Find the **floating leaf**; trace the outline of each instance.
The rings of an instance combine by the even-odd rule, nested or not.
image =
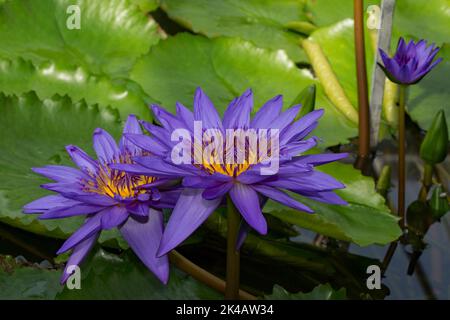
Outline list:
[[[316,213],[310,214],[286,208],[271,200],[264,206],[264,211],[285,221],[330,237],[353,242],[361,246],[366,246],[370,244],[386,244],[396,239],[402,234],[398,224],[398,219],[392,215],[384,204],[384,199],[376,192],[374,183],[371,178],[362,176],[360,172],[349,165],[333,163],[317,168],[321,171],[331,174],[346,185],[345,189],[340,190],[336,192],[350,204],[345,206],[324,204],[295,195],[294,197],[312,208]]]
[[[22,266],[14,261],[14,258],[7,256],[0,256],[0,299],[16,300],[17,299],[31,299],[36,300],[49,299],[53,299],[62,288],[59,282],[60,275],[59,271],[43,269],[36,266]]]
[[[0,138],[0,174],[2,178],[0,182],[0,220],[14,226],[40,234],[61,238],[65,238],[77,228],[81,222],[80,217],[57,220],[37,220],[35,215],[26,215],[22,213],[22,206],[49,193],[38,186],[49,181],[32,172],[30,168],[53,164],[63,164],[73,166],[63,147],[74,143],[92,154],[92,133],[96,127],[101,127],[118,137],[121,131],[121,126],[117,119],[117,115],[106,109],[100,112],[98,108],[88,106],[84,103],[73,104],[67,97],[62,98],[58,97],[40,102],[33,93],[18,97],[7,97],[0,94],[0,127],[2,131]]]
[[[126,299],[186,299],[190,300],[195,299],[221,299],[222,295],[209,288],[188,276],[175,268],[171,268],[169,283],[165,286],[132,254],[128,251],[119,256],[99,250],[91,260],[84,264],[82,271],[82,276],[81,280],[82,290],[68,290],[66,287],[63,292],[57,295],[57,299],[105,299],[109,300]]]
[[[258,110],[263,103],[278,94],[284,94],[284,106],[288,107],[305,87],[317,82],[307,69],[298,69],[294,63],[281,51],[274,51],[258,48],[249,42],[238,39],[220,38],[211,40],[200,36],[195,36],[188,34],[180,34],[161,42],[151,50],[150,54],[137,63],[131,75],[132,80],[140,84],[146,93],[171,111],[175,111],[175,103],[179,101],[187,106],[191,106],[196,87],[201,86],[210,97],[219,111],[223,112],[233,98],[241,94],[248,88],[252,88],[255,96],[255,105],[254,110]],[[347,143],[347,139],[356,135],[356,129],[323,95],[323,90],[320,84],[317,88],[319,98],[316,102],[316,108],[325,108],[325,114],[320,122],[315,134],[324,140],[323,147],[340,143]]]
[[[227,36],[232,37],[239,37],[252,42],[259,47],[277,50],[280,49],[285,50],[289,57],[295,61],[305,61],[306,57],[299,44],[302,38],[301,33],[309,33],[311,26],[304,13],[304,1],[280,0],[275,1],[269,0],[248,0],[244,1],[238,0],[223,0],[219,1],[197,0],[186,1],[182,0],[162,0],[162,7],[172,19],[197,33],[203,34],[209,37]]]
[[[102,107],[112,106],[118,109],[124,119],[128,113],[135,113],[148,118],[150,114],[145,105],[145,96],[136,85],[126,79],[137,58],[148,52],[151,46],[159,41],[156,23],[129,0],[101,0],[95,1],[79,0],[75,1],[65,0],[42,0],[38,1],[16,0],[0,4],[0,83],[4,93],[21,94],[35,89],[41,99],[50,98],[55,94],[64,95],[68,94],[74,102],[84,99],[90,104],[98,104]],[[68,26],[78,12],[72,8],[79,8],[80,29],[74,28]]]
[[[135,59],[147,52],[152,45],[158,42],[157,25],[128,0],[99,0],[95,1],[83,0],[42,0],[38,1],[22,0],[6,1],[0,8],[0,56],[11,58],[21,57],[39,63],[49,61],[54,61],[59,65],[80,66],[95,74],[125,75],[134,63]],[[67,13],[68,7],[75,5],[80,9],[80,29],[69,29],[66,24],[71,13]]]

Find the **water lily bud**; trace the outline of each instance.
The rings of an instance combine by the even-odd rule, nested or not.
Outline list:
[[[383,64],[379,64],[384,71],[387,77],[393,82],[398,84],[409,85],[417,83],[425,76],[438,64],[442,61],[442,58],[434,59],[439,51],[441,49],[433,44],[428,46],[426,40],[421,40],[417,42],[411,41],[407,44],[403,38],[400,38],[398,44],[395,54],[392,58],[387,55],[387,53],[380,49],[379,51]]]
[[[441,162],[445,159],[448,152],[448,130],[444,111],[440,110],[436,115],[431,126],[428,131],[421,146],[420,151],[420,156],[427,164],[434,165]]]
[[[432,211],[433,216],[435,219],[439,219],[447,213],[450,209],[450,207],[448,201],[447,195],[444,191],[441,185],[438,185],[434,190],[431,197],[430,204]]]
[[[314,84],[303,89],[299,94],[294,100],[292,104],[291,103],[292,106],[300,104],[302,105],[302,107],[298,114],[296,118],[296,120],[302,117],[308,113],[314,110],[315,105],[316,93],[316,85]]]

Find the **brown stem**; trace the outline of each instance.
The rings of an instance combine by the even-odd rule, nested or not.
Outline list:
[[[370,119],[368,94],[367,73],[365,51],[364,28],[364,19],[363,0],[354,0],[354,23],[355,45],[355,51],[357,70],[357,87],[358,97],[359,119],[359,141],[358,158],[368,158],[370,151]]]
[[[173,249],[169,255],[170,262],[178,268],[193,277],[193,278],[222,293],[226,293],[225,292],[226,283],[221,279],[212,274],[195,264],[179,253]],[[239,299],[246,300],[256,300],[256,297],[247,292],[243,290],[239,290]]]
[[[388,267],[397,248],[398,244],[398,242],[396,241],[391,243],[381,265],[382,273],[384,275]]]
[[[405,213],[405,202],[406,180],[406,167],[405,156],[406,152],[405,148],[406,144],[405,125],[405,114],[406,86],[400,84],[399,89],[399,112],[398,143],[399,147],[398,152],[398,215],[401,219],[400,224],[403,230],[407,229],[406,228]]]

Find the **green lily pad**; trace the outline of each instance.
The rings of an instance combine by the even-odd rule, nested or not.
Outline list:
[[[360,172],[349,165],[338,163],[334,163],[318,167],[319,170],[329,174],[345,184],[346,188],[336,192],[349,203],[344,206],[323,204],[294,194],[293,197],[311,207],[316,213],[311,214],[287,208],[271,200],[264,206],[264,212],[275,216],[282,220],[336,239],[350,241],[361,246],[366,246],[372,244],[386,244],[398,238],[401,234],[401,230],[398,225],[398,218],[392,215],[384,203],[383,197],[376,192],[373,180],[368,177],[362,176]]]
[[[353,0],[306,0],[306,8],[305,10],[309,19],[318,26],[322,27],[331,25],[348,18],[353,18]],[[370,5],[379,5],[380,1],[378,0],[364,0],[364,8],[366,8]]]
[[[312,33],[309,39],[319,44],[338,80],[350,102],[356,109],[358,105],[357,94],[356,65],[355,60],[354,37],[354,24],[352,19],[346,19],[327,27],[321,28]],[[369,71],[374,63],[374,59],[373,50],[368,37],[366,37],[366,61]],[[370,88],[371,77],[368,78]]]
[[[448,42],[450,37],[450,0],[432,0],[426,1],[406,0],[396,1],[393,32],[393,45],[397,45],[397,39],[401,36],[405,37],[410,36],[420,39],[426,39],[427,41],[434,42],[440,45],[445,42]]]
[[[36,62],[54,61],[59,65],[80,66],[96,74],[125,75],[134,63],[135,59],[147,52],[151,46],[157,43],[159,39],[156,23],[150,19],[134,4],[127,0],[100,0],[96,1],[82,0],[43,0],[37,1],[18,0],[5,2],[0,8],[0,55],[9,58],[21,57]],[[80,29],[71,29],[66,26],[73,20],[69,20],[73,12],[68,13],[68,6],[77,6],[80,11]]]
[[[175,268],[171,268],[170,279],[166,286],[161,283],[132,253],[128,251],[119,256],[99,250],[91,260],[86,261],[81,270],[81,290],[70,290],[65,288],[62,293],[57,295],[56,299],[103,299],[111,300],[122,299],[134,299],[138,300],[150,299],[154,300],[171,299],[185,299],[189,300],[198,299],[221,299],[222,295],[216,292],[188,276]]]
[[[59,283],[60,273],[59,271],[43,269],[36,266],[26,266],[16,263],[14,258],[10,256],[0,256],[0,299],[5,300],[44,300],[53,299],[62,289]]]
[[[450,96],[446,83],[450,67],[449,62],[450,55],[447,42],[450,37],[450,1],[433,0],[427,2],[412,0],[396,1],[393,28],[391,51],[395,50],[399,36],[417,39],[425,39],[430,42],[434,42],[441,46],[444,42],[443,48],[439,56],[443,57],[444,61],[418,84],[410,87],[410,92],[407,103],[410,116],[426,131],[429,127],[435,114],[441,109],[446,109]],[[311,34],[311,38],[319,43],[329,61],[332,68],[351,103],[356,107],[357,105],[356,74],[354,54],[353,15],[353,1],[349,0],[336,1],[330,0],[308,0],[307,11],[313,22],[322,27]],[[373,48],[370,39],[366,31],[366,45],[368,80],[371,81],[374,62]],[[372,4],[377,4],[378,1],[365,1],[364,5],[365,9]],[[447,115],[448,122],[450,116]]]
[[[128,113],[134,113],[149,119],[150,114],[145,104],[145,95],[140,91],[138,86],[126,79],[129,71],[139,57],[148,52],[151,46],[155,45],[160,39],[157,29],[157,24],[129,0],[104,0],[94,1],[44,0],[40,1],[18,0],[6,2],[0,5],[0,82],[3,93],[21,94],[35,89],[41,99],[50,98],[55,94],[63,95],[68,94],[74,102],[84,99],[90,104],[98,104],[102,107],[112,106],[118,109],[124,119]],[[79,8],[80,29],[70,27],[77,13],[73,8]]]
[[[32,172],[30,168],[53,164],[73,165],[66,153],[64,147],[70,144],[75,144],[92,154],[92,133],[96,127],[101,127],[108,131],[116,137],[120,136],[121,126],[117,119],[117,114],[107,109],[100,110],[96,107],[91,107],[82,102],[74,104],[66,97],[56,97],[40,102],[34,94],[29,94],[18,97],[7,97],[0,94],[0,126],[2,133],[0,137],[0,174],[2,178],[0,182],[0,221],[36,233],[59,238],[67,238],[82,222],[80,217],[56,220],[37,220],[36,215],[27,215],[22,213],[22,206],[49,193],[38,186],[49,181]]]
[[[65,286],[61,286],[59,282],[62,270],[58,269],[54,270],[43,269],[36,266],[17,264],[12,257],[0,256],[0,299],[21,299],[34,300],[39,299],[52,300],[57,299],[61,300],[70,299],[112,300],[133,299],[184,299],[188,300],[199,299],[221,299],[222,295],[190,277],[172,266],[168,285],[163,285],[129,250],[120,255],[110,254],[100,249],[95,254],[90,256],[81,268],[81,290],[69,289]]]
[[[117,109],[124,119],[130,113],[137,114],[147,119],[151,117],[150,111],[146,105],[142,93],[135,90],[135,86],[128,80],[113,80],[106,76],[94,76],[81,67],[67,68],[63,68],[52,63],[46,62],[36,67],[31,61],[26,61],[20,58],[14,60],[4,59],[0,59],[0,85],[2,93],[19,95],[27,92],[31,90],[35,91],[40,99],[51,98],[54,94],[67,95],[74,101],[84,100],[89,104],[98,104],[103,107],[111,106]]]
[[[293,30],[293,25],[299,25],[303,32],[308,32],[310,27],[304,12],[304,1],[282,0],[249,0],[245,1],[235,0],[223,0],[219,1],[197,0],[186,1],[180,0],[162,0],[162,7],[172,19],[195,32],[200,33],[212,38],[220,36],[239,37],[252,42],[259,47],[277,50],[282,49],[295,61],[305,61],[306,57],[300,46],[302,34]]]
[[[265,296],[265,299],[272,300],[346,300],[346,289],[342,288],[338,290],[333,289],[330,284],[324,284],[316,287],[310,292],[306,293],[300,292],[294,294],[287,291],[282,287],[278,285],[274,286],[272,294]]]
[[[210,39],[200,36],[195,36],[188,34],[181,34],[164,41],[152,48],[150,54],[141,59],[135,66],[131,74],[132,80],[140,84],[145,92],[154,99],[152,102],[160,103],[173,112],[177,101],[191,107],[196,87],[200,86],[208,94],[219,111],[223,112],[233,98],[241,94],[248,88],[253,88],[255,103],[254,111],[258,110],[263,103],[277,94],[283,94],[285,107],[289,106],[303,89],[309,85],[317,82],[307,69],[298,69],[292,61],[282,52],[258,48],[250,42],[234,38],[224,38]],[[321,120],[315,134],[323,139],[322,147],[347,142],[349,138],[356,135],[355,126],[342,115],[322,94],[316,104],[316,108],[325,108],[325,115]],[[319,84],[318,89],[319,96],[323,90]]]

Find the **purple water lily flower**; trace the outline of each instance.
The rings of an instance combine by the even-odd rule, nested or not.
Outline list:
[[[199,87],[194,96],[194,113],[178,102],[176,106],[176,115],[169,113],[159,106],[153,105],[152,110],[163,127],[144,122],[143,126],[152,136],[133,134],[128,134],[124,136],[144,150],[153,150],[157,157],[134,157],[135,165],[118,165],[117,168],[135,174],[144,174],[168,178],[182,178],[184,189],[173,211],[165,230],[158,254],[163,255],[170,251],[192,234],[223,201],[228,194],[243,218],[242,230],[247,230],[249,226],[261,234],[267,234],[267,223],[262,213],[261,204],[264,199],[270,198],[289,207],[305,212],[312,213],[312,209],[291,197],[284,189],[321,202],[332,204],[347,204],[332,191],[344,187],[343,184],[327,174],[315,171],[314,167],[344,158],[348,154],[323,154],[299,155],[314,147],[318,140],[315,136],[307,138],[316,126],[324,111],[316,110],[294,122],[301,106],[294,106],[282,112],[282,96],[277,96],[265,103],[251,120],[253,93],[249,89],[241,96],[233,100],[221,118],[210,100]],[[279,132],[279,167],[276,173],[268,175],[261,175],[261,169],[267,165],[261,159],[251,162],[248,157],[241,163],[230,164],[204,160],[186,164],[175,164],[172,159],[172,151],[181,141],[172,141],[172,133],[177,129],[184,129],[193,138],[195,134],[195,121],[201,121],[204,133],[206,129],[214,129],[223,134],[229,129],[272,129]]]
[[[442,61],[442,58],[436,59],[433,63],[433,60],[440,49],[433,44],[428,46],[426,40],[421,40],[416,43],[412,40],[407,44],[403,38],[400,38],[398,44],[396,52],[393,58],[390,58],[383,50],[379,49],[380,54],[384,65],[380,65],[390,80],[398,84],[408,85],[417,83],[419,81],[433,69],[436,65]]]
[[[122,235],[139,258],[163,283],[167,283],[169,274],[168,256],[155,257],[157,252],[163,232],[163,217],[161,209],[173,207],[180,193],[178,190],[164,190],[163,185],[166,181],[149,176],[130,174],[116,170],[111,168],[111,164],[126,163],[131,165],[133,156],[141,156],[148,153],[122,137],[119,147],[110,134],[101,129],[96,129],[93,135],[93,145],[99,160],[94,160],[82,150],[75,146],[70,145],[65,148],[79,169],[57,165],[50,165],[40,168],[34,168],[33,171],[56,182],[43,184],[43,188],[59,193],[58,195],[49,195],[28,204],[22,209],[26,213],[42,213],[38,219],[57,219],[80,215],[87,215],[85,222],[60,248],[58,254],[73,250],[61,279],[61,283],[65,283],[69,276],[68,267],[72,265],[79,265],[96,242],[102,230],[118,227]],[[142,134],[140,125],[135,116],[129,115],[123,134]]]

